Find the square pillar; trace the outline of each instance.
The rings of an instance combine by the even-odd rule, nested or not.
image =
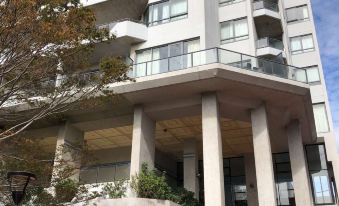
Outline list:
[[[256,178],[255,163],[254,154],[247,154],[244,156],[245,168],[246,182],[247,198],[247,202],[248,206],[258,206],[258,202],[257,183]]]
[[[256,174],[258,195],[258,201],[260,206],[272,206],[277,205],[276,192],[274,173],[273,166],[271,146],[270,139],[269,129],[265,104],[251,111],[251,115],[253,138],[253,142],[255,161]]]
[[[306,162],[305,153],[302,141],[302,138],[299,121],[295,120],[290,123],[287,127],[288,144],[290,157],[291,167],[295,197],[296,205],[304,206],[313,205],[312,191],[310,182],[309,178],[308,167]]]
[[[199,195],[199,181],[197,176],[198,172],[198,157],[196,141],[195,139],[188,139],[184,141],[184,151],[183,158],[184,178],[184,188],[194,193],[195,198],[198,199]]]
[[[84,140],[84,132],[79,130],[71,125],[69,122],[66,122],[59,130],[57,138],[56,150],[54,163],[52,177],[52,181],[59,177],[58,176],[59,173],[67,169],[71,172],[69,178],[75,181],[79,181],[80,170],[81,164],[81,151],[83,146]]]
[[[224,179],[223,168],[222,141],[221,136],[219,116],[217,97],[215,93],[209,93],[202,96],[202,128],[203,150],[203,158],[204,178],[205,206],[224,206],[225,204]]]
[[[154,161],[155,149],[155,121],[151,120],[144,111],[142,106],[135,106],[134,113],[133,134],[132,138],[131,161],[130,172],[130,176],[133,176],[140,172],[143,163],[147,164],[149,169],[154,169],[154,165],[155,159]]]

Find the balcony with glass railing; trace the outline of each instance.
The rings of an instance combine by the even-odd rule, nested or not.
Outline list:
[[[271,1],[266,0],[263,0],[259,1],[255,1],[253,4],[253,8],[254,10],[267,9],[275,12],[279,12],[279,8],[278,3]]]
[[[206,50],[198,51],[156,60],[141,62],[139,62],[133,66],[133,70],[130,74],[135,78],[153,75],[163,73],[176,71],[198,66],[216,63],[231,66],[235,68],[242,69],[265,74],[275,76],[300,82],[307,83],[307,79],[306,70],[296,67],[265,59],[244,54],[220,48],[212,48]]]
[[[283,50],[284,48],[283,42],[280,40],[274,38],[266,37],[264,38],[258,39],[257,42],[256,46],[258,50],[259,49],[269,47],[274,48],[279,50]]]
[[[256,41],[257,55],[257,56],[268,57],[275,57],[281,54],[284,54],[281,56],[285,57],[284,48],[283,42],[281,40],[268,37],[264,37],[266,38],[261,38]]]

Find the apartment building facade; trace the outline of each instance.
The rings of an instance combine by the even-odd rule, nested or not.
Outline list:
[[[165,172],[171,184],[182,186],[195,193],[196,198],[206,206],[270,205],[336,205],[339,174],[339,162],[334,132],[312,12],[311,0],[127,0],[83,0],[83,4],[96,12],[98,26],[106,28],[117,37],[112,43],[98,43],[91,60],[93,70],[98,67],[98,62],[101,57],[108,55],[124,56],[133,60],[133,69],[130,74],[136,81],[109,85],[111,89],[121,96],[120,101],[102,108],[69,114],[64,124],[53,124],[29,131],[28,134],[41,137],[46,146],[52,150],[61,145],[74,145],[85,141],[98,161],[93,165],[84,165],[76,178],[86,184],[110,182],[121,179],[126,179],[140,171],[142,163]]]

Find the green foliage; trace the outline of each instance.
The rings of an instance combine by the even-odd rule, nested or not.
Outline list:
[[[66,202],[70,202],[75,197],[78,192],[79,185],[74,181],[70,179],[66,179],[59,182],[55,185],[55,199],[59,201],[58,202],[62,203]]]
[[[183,188],[173,188],[168,185],[165,175],[157,175],[154,170],[149,170],[147,165],[143,163],[141,172],[132,178],[131,186],[140,198],[147,198],[154,199],[169,200],[174,202],[183,206],[197,206],[199,205],[198,201],[194,198],[194,194],[191,192]]]
[[[127,190],[125,181],[117,181],[113,183],[109,183],[104,186],[102,194],[103,193],[108,195],[108,197],[113,199],[125,197],[126,190],[126,188]]]

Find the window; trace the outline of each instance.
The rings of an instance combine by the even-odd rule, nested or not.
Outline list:
[[[241,157],[237,158],[224,158],[223,162],[224,172],[225,197],[226,205],[247,205],[247,192],[246,185],[245,170],[244,159]]]
[[[153,48],[140,51],[137,51],[136,64],[137,62],[134,73],[134,77],[139,77],[144,76],[172,71],[190,67],[200,64],[201,59],[198,53],[192,53],[200,50],[200,42],[199,38],[194,40],[191,40],[179,42],[174,43]]]
[[[315,122],[317,133],[329,132],[329,128],[327,116],[325,105],[324,103],[319,103],[321,104],[314,104],[313,106],[313,110],[314,114]]]
[[[319,70],[317,66],[311,66],[313,67],[309,67],[305,68],[306,70],[308,82],[311,83],[320,82],[320,79]]]
[[[277,195],[277,202],[279,206],[295,205],[295,199],[293,183],[289,154],[290,153],[279,153],[277,154],[273,154],[274,169],[275,175],[275,179]]]
[[[296,54],[314,50],[313,38],[311,34],[308,35],[300,36],[290,38],[291,46],[291,50],[292,54]]]
[[[303,6],[296,7],[287,9],[286,10],[287,21],[288,23],[292,22],[301,21],[309,19],[309,15],[307,5],[303,5]]]
[[[235,3],[243,1],[244,0],[220,0],[219,4],[222,6]]]
[[[325,146],[321,144],[322,145],[310,145],[306,146],[306,151],[308,166],[312,184],[313,194],[314,200],[316,205],[329,204],[334,204],[335,197],[335,191],[333,185],[333,178],[329,175],[334,173],[333,172],[329,173],[331,169],[327,163],[327,160],[325,152]]]
[[[232,42],[241,40],[249,38],[248,37],[248,29],[247,20],[246,18],[242,18],[242,19],[233,20],[221,23],[221,42],[222,44]]]
[[[159,3],[151,4],[146,11],[145,15],[145,19],[146,23],[148,26],[152,26],[168,22],[175,20],[180,19],[187,17],[188,11],[188,9],[187,0],[169,0],[167,1],[162,1]]]

